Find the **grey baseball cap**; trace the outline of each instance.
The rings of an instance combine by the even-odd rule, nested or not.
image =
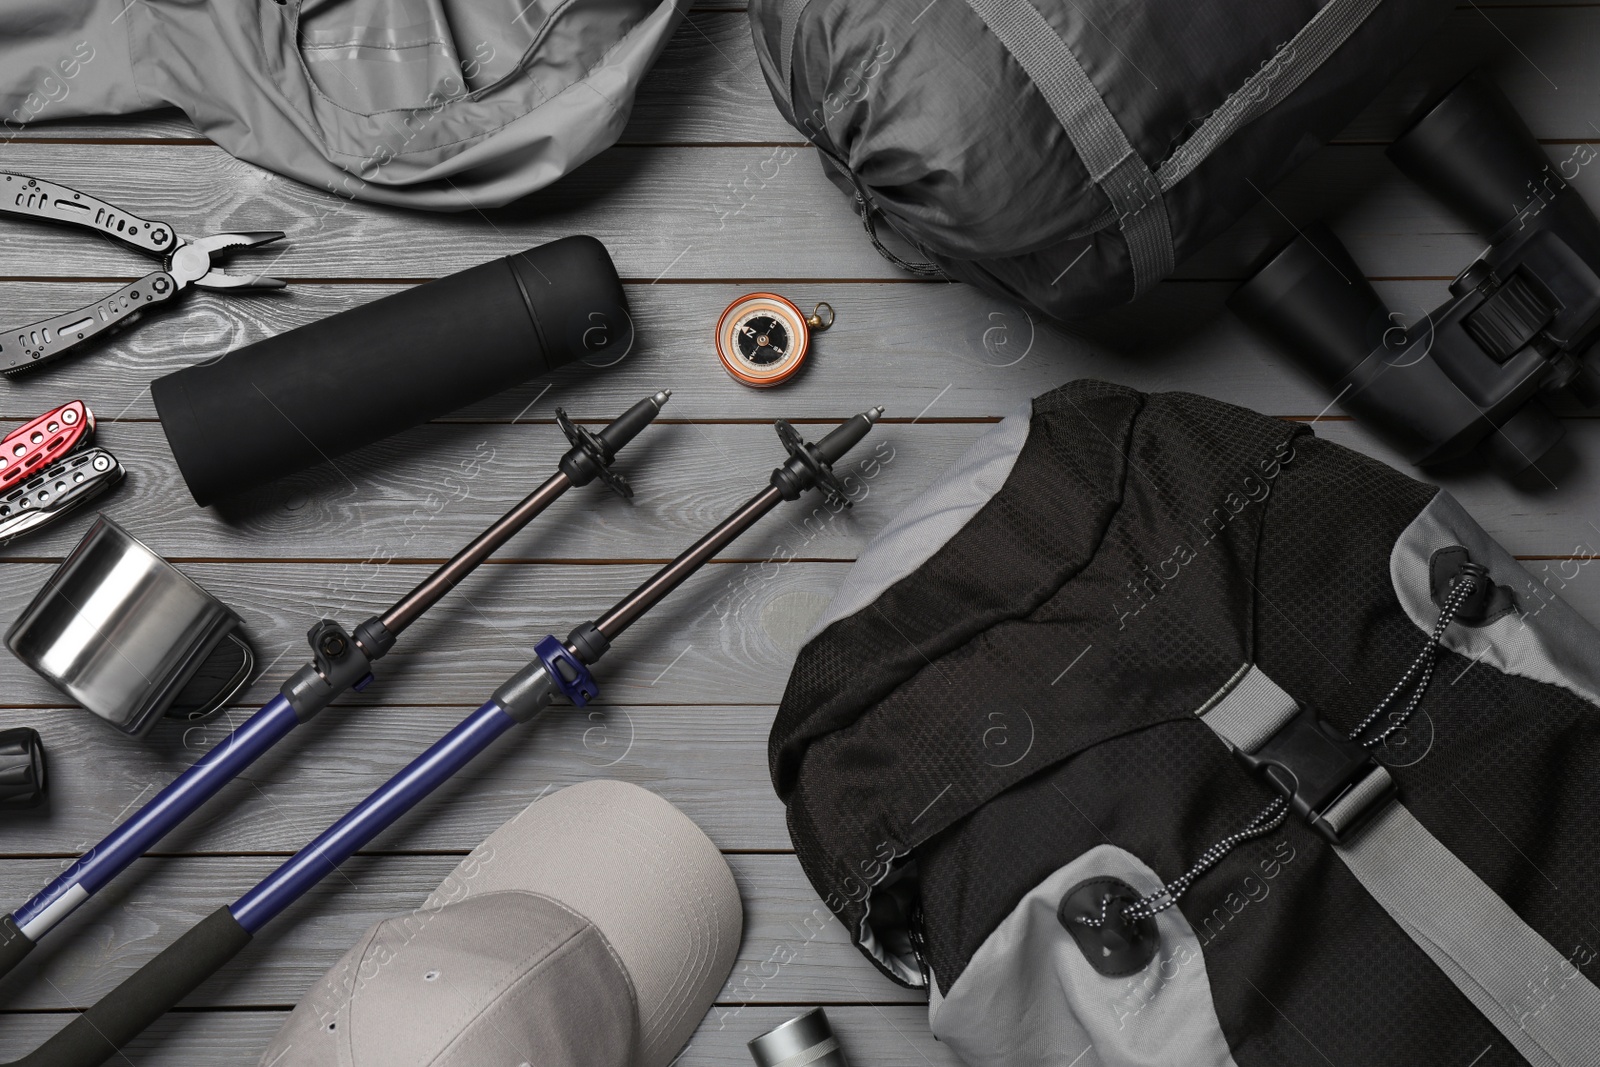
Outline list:
[[[731,872],[715,845],[681,812],[646,789],[614,780],[570,786],[535,803],[497,830],[450,874],[418,911],[376,923],[298,1004],[261,1058],[267,1067],[666,1067],[691,1036],[732,969],[741,936],[743,911]]]

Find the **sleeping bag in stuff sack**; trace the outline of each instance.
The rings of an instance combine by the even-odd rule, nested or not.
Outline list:
[[[884,529],[861,556],[800,652],[770,738],[771,770],[803,869],[861,949],[894,980],[928,989],[931,1030],[968,1064],[1013,1067],[1281,1067],[1285,1065],[1588,1065],[1600,1064],[1600,710],[1600,635],[1492,540],[1449,495],[1290,423],[1190,394],[1150,394],[1083,380],[1044,395],[985,435],[943,480]]]
[[[170,105],[182,109],[204,135],[241,159],[351,198],[439,211],[498,206],[546,186],[615,142],[626,125],[639,81],[657,58],[688,5],[680,0],[564,0],[558,3],[493,0],[9,0],[0,11],[0,124],[10,137],[29,122],[129,113]]]
[[[1062,319],[1087,316],[1145,293],[1350,121],[1445,18],[1447,0],[753,0],[748,8],[760,64],[781,113],[814,144],[829,178],[854,198],[878,250],[911,270],[947,274]],[[910,263],[886,249],[874,230],[883,221],[930,262]]]

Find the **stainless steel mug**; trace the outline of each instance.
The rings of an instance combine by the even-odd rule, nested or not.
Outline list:
[[[244,660],[237,673],[184,719],[199,720],[217,712],[244,689],[253,673],[254,652],[237,631],[243,623],[239,616],[103,513],[6,634],[6,645],[21,660],[77,702],[129,735],[143,736],[172,705],[181,691],[225,640],[237,646]]]
[[[751,1040],[747,1046],[758,1067],[847,1067],[847,1062],[822,1008],[817,1007]]]

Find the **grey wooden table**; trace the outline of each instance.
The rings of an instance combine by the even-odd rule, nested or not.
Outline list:
[[[624,460],[639,492],[631,507],[592,489],[572,494],[413,630],[366,695],[353,695],[275,751],[53,935],[0,990],[0,1057],[25,1052],[218,904],[233,899],[467,712],[529,655],[534,638],[595,614],[741,501],[779,457],[772,418],[828,423],[876,402],[890,410],[876,436],[893,450],[852,514],[817,525],[792,510],[766,520],[620,643],[605,665],[603,702],[512,735],[266,931],[231,965],[126,1052],[140,1066],[252,1063],[299,995],[377,918],[415,907],[467,850],[544,790],[603,775],[651,787],[687,811],[726,852],[746,902],[745,938],[734,973],[681,1063],[746,1064],[745,1040],[812,1004],[826,1004],[853,1061],[882,1067],[955,1062],[927,1032],[922,998],[885,980],[858,955],[804,880],[765,772],[765,738],[801,635],[871,534],[1003,414],[1067,378],[1098,375],[1148,389],[1190,389],[1289,418],[1316,418],[1327,400],[1218,308],[1248,264],[1302,223],[1325,213],[1399,311],[1431,308],[1481,242],[1388,167],[1381,148],[1428,86],[1487,61],[1556,158],[1600,137],[1600,5],[1466,4],[1443,34],[1362,117],[1145,303],[1075,337],[963,286],[908,279],[878,257],[808,149],[779,118],[758,75],[742,9],[704,5],[692,13],[645,84],[623,142],[554,187],[506,210],[439,217],[347,203],[230,158],[174,113],[117,123],[40,125],[7,140],[0,169],[49,177],[193,232],[284,228],[290,235],[269,270],[293,281],[286,293],[220,298],[203,293],[92,354],[0,388],[6,427],[74,396],[88,400],[131,474],[104,509],[241,611],[268,667],[231,716],[239,722],[302,656],[305,627],[324,614],[353,623],[388,602],[544,477],[563,447],[553,408],[599,423],[659,387],[675,391],[668,415]],[[156,376],[407,286],[574,231],[604,239],[628,284],[641,343],[616,367],[565,371],[266,490],[225,511],[194,508],[156,425],[148,384]],[[0,726],[36,726],[53,757],[51,806],[0,821],[0,907],[13,907],[222,736],[226,722],[131,742],[70,705],[8,655],[0,655]],[[1440,478],[1493,534],[1589,618],[1600,620],[1600,582],[1584,564],[1600,545],[1600,421],[1569,417],[1573,458],[1515,486],[1469,471]],[[79,305],[143,271],[141,260],[76,235],[8,221],[0,227],[0,319],[15,324]],[[839,309],[805,373],[779,390],[748,391],[723,374],[710,346],[715,317],[734,296],[759,287]],[[12,619],[86,527],[83,519],[0,550],[0,621]],[[1351,422],[1329,416],[1317,432],[1392,460]],[[1600,167],[1575,180],[1600,205]]]

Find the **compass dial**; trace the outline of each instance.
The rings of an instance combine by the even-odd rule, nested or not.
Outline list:
[[[754,293],[736,300],[724,312],[718,326],[716,341],[718,354],[729,373],[744,384],[760,388],[776,385],[793,375],[806,357],[811,329],[801,311],[788,300],[770,293]]]
[[[748,316],[738,324],[735,331],[738,350],[745,360],[759,366],[768,366],[781,360],[787,353],[791,345],[789,329],[780,319],[765,311],[758,311]]]

